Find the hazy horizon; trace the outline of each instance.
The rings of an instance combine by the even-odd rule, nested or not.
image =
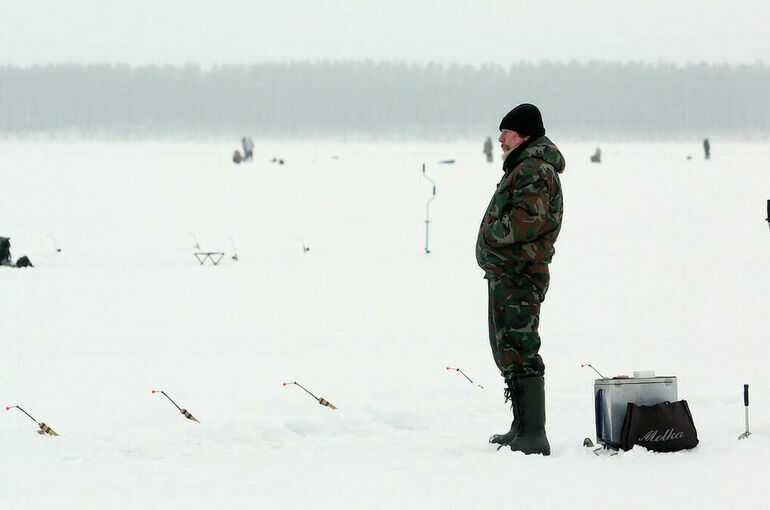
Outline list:
[[[647,66],[640,64],[555,64],[472,67],[373,63],[344,63],[267,64],[238,67],[221,67],[207,72],[195,67],[137,67],[98,65],[51,65],[27,69],[0,66],[0,132],[69,131],[131,135],[145,133],[227,134],[248,132],[256,136],[353,136],[362,132],[375,137],[426,138],[496,133],[500,117],[518,103],[531,102],[539,106],[551,132],[593,139],[610,135],[638,138],[704,137],[710,135],[767,136],[770,131],[770,66],[729,67],[701,65],[681,69],[668,65]]]

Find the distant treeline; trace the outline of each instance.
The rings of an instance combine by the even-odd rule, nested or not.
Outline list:
[[[727,134],[735,136],[770,134],[770,67],[763,65],[688,65],[628,63],[519,63],[508,66],[409,65],[400,62],[364,62],[276,63],[216,67],[204,70],[196,66],[58,65],[27,67],[0,66],[0,133],[76,131],[86,134],[142,135],[183,134],[332,137],[353,135],[441,138],[495,133],[500,117],[519,102],[533,102],[541,107],[549,130],[577,138],[608,136],[657,138]]]

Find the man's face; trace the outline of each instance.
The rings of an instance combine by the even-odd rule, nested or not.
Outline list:
[[[502,149],[504,153],[511,151],[530,138],[530,136],[522,137],[516,132],[511,130],[503,129],[498,139],[501,144]]]

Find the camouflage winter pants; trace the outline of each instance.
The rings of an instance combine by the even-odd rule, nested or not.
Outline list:
[[[488,276],[489,300],[489,339],[495,361],[505,380],[523,376],[544,375],[544,364],[538,353],[541,343],[538,331],[540,307],[548,287],[548,273],[546,265],[545,273],[533,277],[511,279]]]

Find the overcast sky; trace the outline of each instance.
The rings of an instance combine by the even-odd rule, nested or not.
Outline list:
[[[11,0],[0,0],[0,64],[28,65],[71,62],[82,63],[174,64],[195,63],[204,65],[274,61],[363,59],[476,64],[491,62],[506,65],[514,61],[627,60],[723,63],[770,63],[770,0],[575,0],[571,1],[431,0]]]

